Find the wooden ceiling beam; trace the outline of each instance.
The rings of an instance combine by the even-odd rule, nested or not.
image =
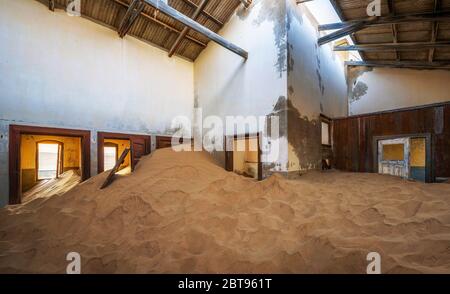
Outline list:
[[[325,44],[352,34],[364,28],[364,23],[356,23],[356,24],[349,26],[337,31],[324,36],[319,38],[318,40],[318,44],[320,45],[324,45]]]
[[[132,1],[125,14],[120,24],[118,29],[118,33],[121,38],[125,37],[125,36],[131,28],[135,21],[142,11],[144,7],[144,4],[140,1],[142,0],[132,0]]]
[[[389,15],[394,16],[396,15],[394,0],[387,0]],[[392,24],[391,27],[393,42],[394,43],[398,43],[398,37],[397,26],[396,24]],[[398,51],[396,50],[395,49],[396,60],[400,60],[400,55]]]
[[[184,38],[188,33],[189,31],[189,27],[185,26],[179,35],[169,51],[169,57],[172,57],[175,52],[178,48]],[[192,19],[195,20],[197,19],[206,6],[208,4],[209,0],[202,0],[202,1],[197,7],[193,15],[192,14]]]
[[[159,19],[155,16],[151,16],[145,13],[146,12],[141,12],[141,16],[148,20],[161,26],[169,30],[178,34],[182,32],[181,31],[169,24]],[[185,37],[194,43],[202,47],[206,47],[205,43],[191,36],[188,35]],[[114,0],[116,3],[128,8],[129,6],[128,4],[120,0]]]
[[[319,31],[333,30],[337,30],[344,29],[350,26],[357,24],[363,24],[367,27],[383,25],[387,25],[404,23],[413,22],[430,22],[437,21],[450,22],[450,10],[445,10],[443,11],[431,12],[427,13],[413,14],[398,14],[394,16],[389,16],[371,17],[363,19],[349,21],[345,21],[338,23],[334,23],[319,25],[318,28]]]
[[[249,58],[248,57],[248,52],[234,44],[230,42],[221,36],[212,31],[186,16],[177,10],[168,5],[164,1],[158,0],[143,0],[143,1],[157,10],[163,13],[193,30],[201,34],[225,48],[238,55],[245,59]]]
[[[225,26],[223,22],[219,20],[211,14],[204,10],[200,13],[209,19],[214,22],[221,27]],[[195,9],[199,8],[197,7],[199,6],[190,0],[183,0],[184,2],[193,8]]]
[[[431,40],[431,42],[436,42],[439,28],[439,23],[436,21],[432,23]],[[431,48],[429,52],[428,60],[429,62],[433,62],[434,58],[435,48]],[[439,10],[441,5],[441,1],[439,0],[434,0],[434,6],[433,11],[435,12]]]
[[[413,51],[426,49],[431,48],[450,48],[450,41],[443,41],[441,42],[419,42],[397,43],[390,43],[368,44],[353,45],[343,46],[335,46],[333,51],[392,51],[396,50],[401,51]]]
[[[344,22],[346,19],[343,13],[341,8],[337,2],[336,0],[329,0],[334,9],[338,16],[341,21]],[[350,33],[350,38],[355,45],[357,42],[355,35],[352,33],[351,35]],[[366,57],[364,54],[364,52],[359,52],[360,55],[363,60],[367,58]]]
[[[385,61],[349,61],[345,62],[345,65],[350,66],[360,66],[377,67],[400,68],[405,68],[428,69],[443,69],[450,70],[450,61],[431,62],[423,61],[396,61],[389,60]]]
[[[55,1],[53,0],[49,0],[48,3],[49,10],[54,11],[55,9]]]

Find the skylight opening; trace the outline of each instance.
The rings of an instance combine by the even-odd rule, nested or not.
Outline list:
[[[319,25],[333,23],[337,23],[342,22],[329,0],[312,0],[298,5],[305,5],[311,13]],[[354,43],[349,35],[332,42],[333,46],[343,44],[354,45]],[[351,60],[358,61],[362,60],[361,56],[358,51],[346,51],[349,53],[344,55],[349,59],[344,60]],[[331,30],[329,31],[321,32],[322,35],[330,34],[336,30]],[[342,57],[342,53],[340,56]]]

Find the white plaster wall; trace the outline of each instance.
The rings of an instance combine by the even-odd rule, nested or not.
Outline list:
[[[250,115],[259,116],[265,116],[272,112],[279,98],[287,96],[286,52],[286,25],[285,6],[282,0],[256,0],[248,10],[240,8],[220,32],[223,37],[248,51],[249,57],[247,61],[211,41],[195,62],[195,97],[196,105],[202,108],[203,116],[216,115],[223,119],[227,116],[246,116]],[[250,132],[262,131],[264,126],[259,125],[259,129],[249,129]],[[234,134],[231,130],[227,130],[229,135]]]
[[[359,67],[351,70],[349,76],[349,106],[350,114],[354,115],[417,106],[441,102],[450,101],[450,70],[426,70],[391,68],[367,68]],[[354,91],[357,86],[361,91]],[[359,95],[354,95],[354,93],[359,93]]]
[[[290,5],[288,10],[289,20],[288,42],[289,46],[289,60],[288,85],[290,89],[289,97],[294,106],[299,110],[301,114],[312,119],[316,118],[321,113],[331,117],[338,117],[347,115],[347,86],[344,67],[344,62],[332,49],[332,44],[326,44],[318,47],[317,41],[319,36],[317,29],[318,24],[305,5],[296,5],[294,0],[287,0]]]
[[[8,140],[8,127],[10,123],[85,129],[92,130],[92,139],[96,139],[96,130],[141,133],[168,133],[173,117],[180,115],[191,117],[194,102],[193,63],[179,58],[168,58],[166,52],[130,37],[120,39],[116,32],[80,17],[70,17],[63,11],[59,10],[52,12],[45,6],[36,1],[24,0],[0,0],[0,165],[0,206],[3,206],[8,198],[7,150]],[[93,141],[91,157],[92,175],[96,173],[96,145]]]

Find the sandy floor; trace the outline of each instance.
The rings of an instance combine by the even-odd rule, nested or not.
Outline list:
[[[38,198],[46,198],[50,197],[64,194],[72,189],[81,182],[81,177],[78,171],[73,170],[69,170],[62,174],[56,179],[46,180],[42,181],[35,186],[31,189],[23,194],[22,199],[22,203],[26,203],[30,201],[34,200]]]
[[[388,176],[334,172],[322,173],[314,172],[295,180],[286,180],[276,175],[260,183],[225,171],[216,165],[204,153],[175,153],[170,150],[159,150],[153,156],[142,159],[133,175],[119,177],[110,187],[102,191],[98,190],[107,174],[102,174],[76,187],[66,194],[32,201],[24,205],[0,210],[0,272],[64,273],[67,264],[65,257],[68,252],[77,250],[82,256],[82,273],[357,273],[365,273],[367,252],[376,251],[382,255],[382,273],[450,273],[450,185],[414,183]]]

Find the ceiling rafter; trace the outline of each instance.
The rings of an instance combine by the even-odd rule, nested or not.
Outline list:
[[[214,22],[221,27],[224,26],[224,23],[218,19],[219,18],[213,16],[213,15],[208,12],[204,10],[200,13],[209,19]],[[195,9],[199,8],[197,7],[199,6],[190,0],[183,0],[184,2],[193,8]]]
[[[143,11],[144,5],[141,1],[142,0],[132,0],[132,1],[125,14],[119,26],[118,31],[119,36],[122,38],[126,35],[131,28],[134,23],[139,15]]]
[[[173,55],[176,51],[184,38],[188,33],[189,31],[189,27],[185,26],[179,35],[169,51],[169,57],[172,57]],[[200,4],[197,7],[192,16],[192,19],[195,20],[197,19],[206,6],[208,4],[209,0],[202,0]]]
[[[248,52],[234,44],[226,40],[226,39],[212,31],[206,27],[193,20],[167,4],[163,1],[159,0],[142,0],[147,4],[159,11],[179,22],[193,30],[201,34],[207,38],[215,42],[225,48],[240,56],[245,59],[249,58],[248,57]]]
[[[380,67],[403,68],[433,69],[450,69],[450,61],[441,61],[437,62],[437,61],[432,62],[422,61],[409,61],[401,60],[403,61],[381,60],[377,60],[375,61],[349,61],[345,62],[345,66],[357,66]]]
[[[431,42],[436,42],[437,37],[439,28],[439,22],[435,21],[432,23]],[[441,1],[439,0],[434,0],[434,3],[433,12],[435,12],[439,10],[441,6]],[[428,59],[429,62],[433,62],[434,58],[435,48],[431,48],[429,52]]]
[[[442,10],[434,13],[432,12],[425,13],[405,14],[399,14],[392,16],[369,17],[361,19],[320,25],[318,27],[319,31],[333,30],[337,30],[346,28],[349,26],[363,23],[367,27],[396,24],[404,23],[419,22],[446,21],[450,21],[450,10]]]
[[[152,16],[141,11],[140,15],[151,22],[152,22],[161,26],[175,33],[179,34],[181,31],[164,21],[159,19],[158,17],[154,15]],[[194,43],[202,47],[206,47],[205,43],[191,36],[188,35],[185,37]],[[115,0],[113,1],[127,8],[127,10],[129,6],[130,5],[120,0]]]
[[[396,15],[395,5],[394,0],[387,0],[388,7],[388,11],[389,15],[394,16]],[[393,43],[398,43],[398,37],[397,26],[396,24],[392,24],[391,27],[392,33]],[[396,50],[395,49],[396,60],[400,60],[400,55],[398,51]]]
[[[439,42],[414,42],[392,43],[385,43],[350,45],[344,45],[334,47],[334,51],[353,51],[355,50],[362,51],[410,51],[421,50],[429,48],[450,48],[450,41],[443,41]]]

